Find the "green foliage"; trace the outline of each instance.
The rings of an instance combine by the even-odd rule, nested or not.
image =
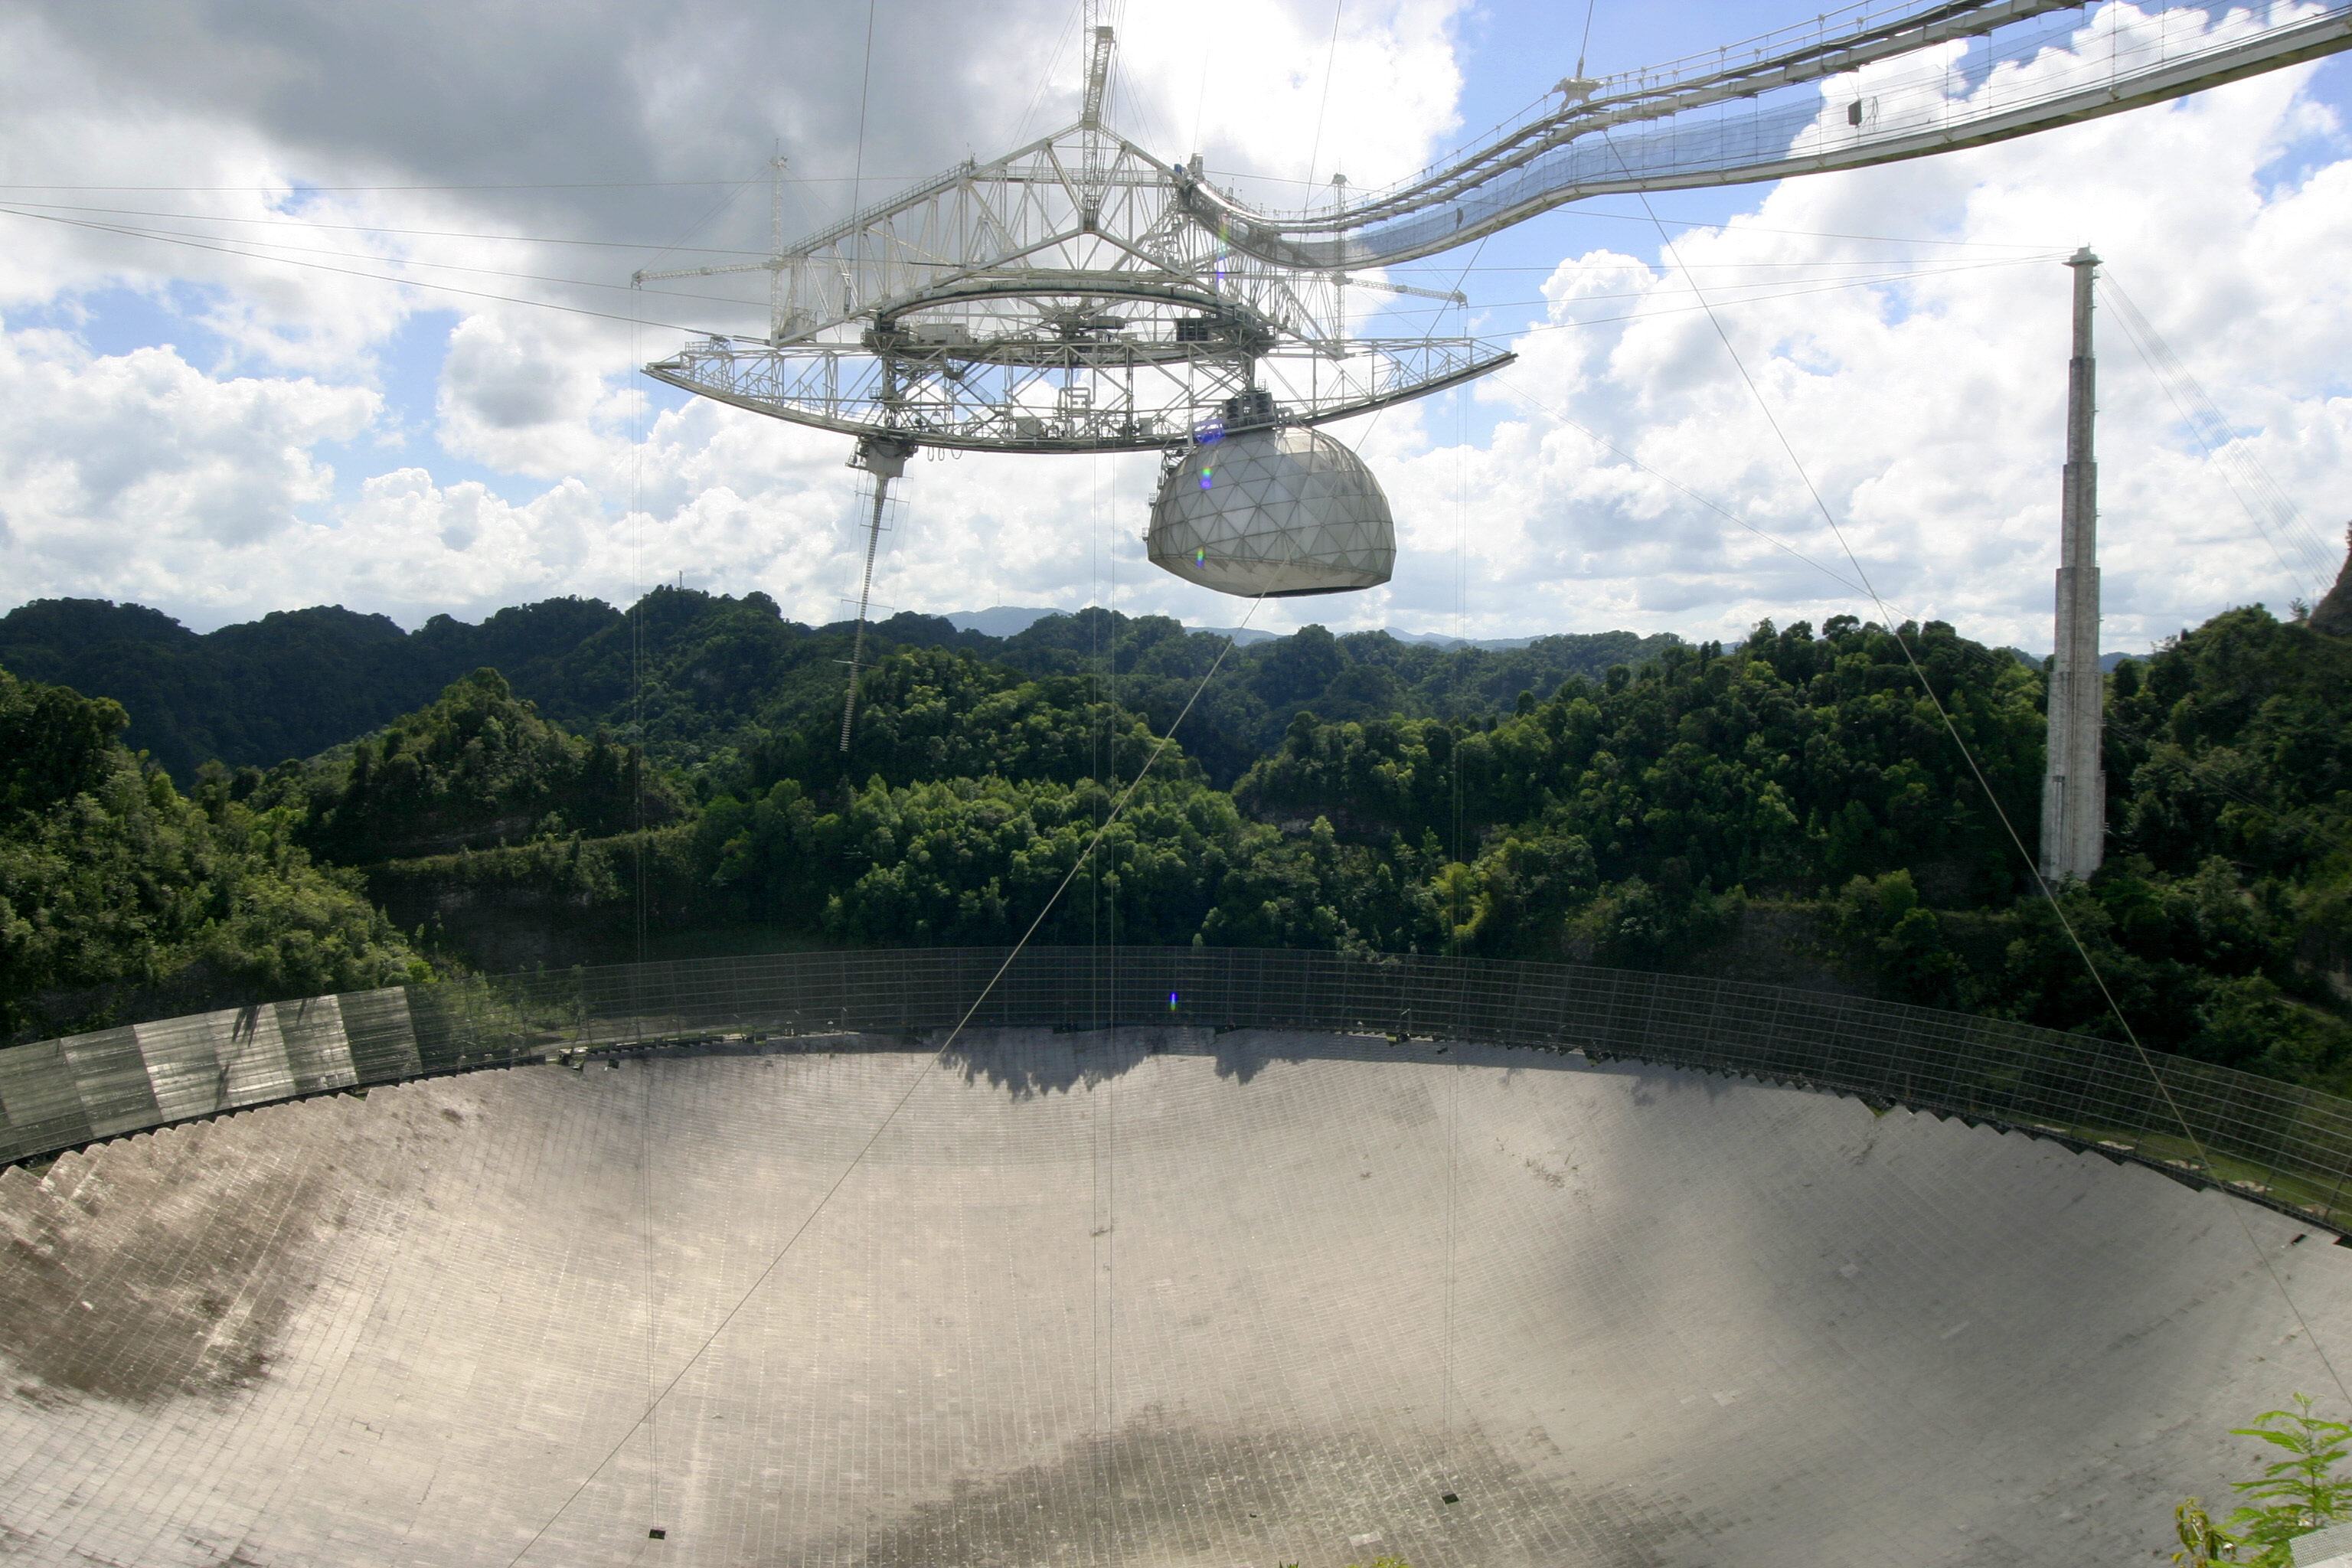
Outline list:
[[[121,1017],[386,984],[425,972],[389,924],[342,876],[314,865],[279,816],[234,799],[224,786],[183,798],[166,776],[110,741],[123,719],[116,704],[19,680],[0,671],[0,731],[5,731],[5,806],[0,806],[0,1032],[13,1038],[100,1026]]]
[[[86,699],[69,689],[14,680],[0,671],[0,813],[37,813],[98,787],[107,774],[116,735],[128,721],[123,710],[111,700]]]
[[[1568,915],[1590,907],[1599,890],[1591,847],[1580,837],[1539,831],[1523,837],[1508,832],[1486,846],[1472,864],[1451,863],[1439,869],[1429,895],[1454,952],[1499,956],[1560,957],[1557,951],[1544,951],[1547,935],[1562,931]]]
[[[1841,893],[1834,907],[1834,938],[1842,952],[1862,959],[1868,968],[1892,984],[1906,998],[1928,1005],[1957,1006],[1963,1002],[1961,980],[1963,963],[1936,913],[1922,904],[1910,871],[1899,868],[1874,879],[1856,876]]]
[[[640,955],[639,936],[664,938],[726,922],[731,911],[724,896],[714,891],[695,856],[692,825],[681,825],[587,840],[577,834],[505,847],[379,863],[365,871],[368,891],[400,929],[427,933],[434,947],[462,953],[470,963],[487,970],[509,971],[542,965],[629,961]]]
[[[298,837],[323,858],[351,865],[578,834],[599,837],[672,820],[685,808],[670,784],[645,770],[635,749],[615,747],[604,733],[586,742],[541,720],[533,704],[514,698],[499,673],[485,668],[449,687],[434,704],[304,771],[289,772],[260,794],[301,813]]]
[[[2231,1483],[2232,1489],[2250,1500],[2231,1513],[2227,1530],[2216,1527],[2198,1499],[2188,1499],[2176,1510],[2176,1523],[2183,1549],[2173,1561],[2200,1568],[2214,1563],[2244,1563],[2258,1568],[2293,1568],[2293,1540],[2352,1515],[2352,1477],[2339,1473],[2352,1449],[2352,1425],[2314,1416],[2310,1398],[2297,1394],[2294,1408],[2264,1412],[2247,1428],[2232,1429],[2232,1435],[2252,1437],[2284,1455],[2263,1466],[2257,1479]]]
[[[890,656],[863,678],[849,754],[839,752],[837,729],[822,721],[776,736],[752,759],[751,784],[756,790],[782,778],[878,777],[897,786],[941,779],[994,777],[1072,784],[1084,777],[1133,778],[1141,772],[1159,743],[1139,715],[1102,700],[1090,680],[1066,676],[1024,680],[1016,672],[936,648]],[[1154,769],[1158,777],[1193,776],[1198,771],[1180,748],[1171,746]]]
[[[2238,1563],[2237,1543],[2210,1519],[2200,1498],[2192,1497],[2177,1505],[2175,1511],[2175,1528],[2183,1550],[2174,1552],[2171,1561],[2187,1568],[2211,1568],[2215,1564]]]
[[[2253,608],[2229,612],[2116,674],[2110,729],[2111,855],[2093,883],[2042,896],[2011,835],[2039,821],[2042,683],[2031,664],[1932,623],[1890,632],[1847,616],[1699,647],[1620,633],[1452,649],[1315,627],[1241,648],[1165,618],[1087,610],[995,639],[914,615],[875,626],[848,755],[837,740],[848,626],[797,626],[758,593],[734,599],[667,588],[621,611],[563,600],[404,634],[382,619],[309,610],[200,637],[138,607],[42,601],[0,621],[0,659],[89,664],[123,681],[135,740],[151,698],[184,747],[210,736],[229,765],[265,760],[307,704],[369,733],[301,763],[192,773],[206,812],[367,875],[403,928],[440,931],[481,961],[611,955],[618,929],[755,927],[777,939],[868,943],[1011,941],[1068,879],[1041,938],[1453,952],[1680,970],[1769,963],[1759,943],[1877,994],[2095,1034],[2134,1033],[2149,1047],[2342,1090],[2352,1078],[2352,644]],[[111,789],[121,709],[27,684],[0,706],[0,804],[34,816]],[[371,706],[482,648],[499,660],[386,714]],[[1080,859],[1122,791],[1157,756],[1151,777],[1092,858]],[[519,948],[499,923],[544,933]]]
[[[0,617],[0,665],[23,678],[113,699],[130,713],[126,744],[148,752],[184,785],[206,760],[260,766],[321,752],[425,703],[447,683],[479,665],[495,665],[529,690],[552,658],[619,614],[594,601],[558,599],[500,611],[478,626],[438,616],[411,635],[383,616],[362,616],[333,605],[280,613],[201,637],[146,606],[90,600],[35,600]]]
[[[1434,896],[1450,946],[1461,951],[1671,967],[1726,934],[1750,894],[1813,894],[1826,882],[1936,868],[1943,880],[2005,894],[2016,884],[2002,828],[1894,636],[1842,617],[1819,639],[1801,623],[1783,634],[1766,624],[1741,647],[1669,647],[1641,672],[1618,668],[1596,683],[1578,678],[1496,723],[1391,718],[1333,723],[1309,712],[1292,720],[1279,752],[1254,767],[1236,790],[1245,807],[1274,817],[1318,813],[1361,842],[1393,835],[1461,846]],[[1990,767],[2008,810],[2029,809],[2038,783],[2040,719],[2031,671],[1934,625],[1904,628],[1941,701]],[[1955,961],[1937,958],[1932,918],[1923,916],[1902,932],[1867,932],[1927,988],[1948,991]]]
[[[2005,891],[2016,879],[2001,866],[2005,835],[1893,636],[1843,620],[1820,640],[1802,624],[1779,634],[1767,624],[1741,647],[1671,648],[1636,676],[1567,682],[1553,698],[1494,726],[1401,719],[1332,725],[1309,713],[1292,721],[1281,749],[1240,783],[1239,795],[1275,812],[1319,809],[1362,833],[1484,833],[1502,824],[1536,824],[1589,845],[1602,879],[1810,892],[1824,882],[1929,862],[1952,862]],[[2040,718],[2030,672],[1959,641],[1947,626],[1905,628],[1964,736],[1995,764],[1995,786],[2012,813],[2031,807],[2038,784]]]
[[[2158,1047],[2341,1090],[2352,1089],[2352,1029],[2340,1016],[2352,962],[2352,642],[2251,606],[2229,611],[2176,638],[2126,680],[2119,670],[2107,732],[2114,858],[2095,882],[2105,943],[2132,1001],[2125,1009]]]
[[[1381,631],[1335,635],[1318,626],[1227,651],[1224,636],[1185,629],[1164,616],[1130,617],[1092,608],[1041,621],[988,652],[990,657],[1031,675],[1065,674],[1101,678],[1123,704],[1144,715],[1156,734],[1164,732],[1213,665],[1221,672],[1203,691],[1181,738],[1213,782],[1229,785],[1258,755],[1279,746],[1289,725],[1304,710],[1332,723],[1398,717],[1472,720],[1516,711],[1522,694],[1551,692],[1570,677],[1595,679],[1612,666],[1643,664],[1681,641],[1665,634],[1644,638],[1624,632],[1536,637],[1522,647],[1441,647],[1402,641]]]
[[[731,788],[741,757],[774,735],[820,727],[824,712],[839,712],[841,670],[855,628],[846,622],[814,628],[787,621],[763,593],[732,597],[664,586],[623,613],[597,601],[565,598],[501,610],[477,626],[436,616],[415,632],[331,605],[282,613],[200,637],[151,608],[89,600],[37,600],[0,617],[0,665],[23,676],[116,699],[131,716],[126,739],[186,781],[205,761],[260,767],[322,752],[421,706],[471,668],[495,667],[551,721],[585,734],[602,729],[642,745],[657,763]],[[1231,651],[1181,737],[1212,778],[1227,784],[1280,737],[1292,714],[1306,705],[1340,720],[1390,714],[1462,716],[1507,711],[1524,690],[1549,691],[1565,677],[1645,660],[1677,639],[1618,633],[1538,638],[1519,648],[1437,648],[1365,632],[1335,638],[1320,628]],[[1227,642],[1162,617],[1132,618],[1096,609],[1048,617],[1009,639],[958,631],[942,618],[902,613],[871,627],[867,658],[916,648],[952,648],[1034,678],[1075,677],[1097,681],[1162,734]]]
[[[1739,918],[1746,901],[1743,889],[1717,895],[1706,886],[1654,885],[1636,876],[1607,887],[1570,921],[1570,956],[1616,967],[1653,969],[1688,967],[1692,956],[1724,938]]]
[[[1396,872],[1367,851],[1338,845],[1327,828],[1300,844],[1240,816],[1230,797],[1180,774],[1142,784],[1089,858],[1085,852],[1118,798],[1099,781],[958,779],[895,786],[877,775],[832,806],[785,779],[753,798],[723,797],[706,809],[697,827],[698,853],[716,888],[741,898],[747,917],[789,926],[814,923],[829,940],[856,945],[1004,942],[1019,938],[1057,888],[1069,888],[1038,932],[1038,941],[1084,943],[1097,937],[1136,943],[1332,946],[1364,943],[1360,923],[1409,928]]]

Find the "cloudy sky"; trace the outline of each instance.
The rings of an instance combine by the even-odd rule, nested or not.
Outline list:
[[[786,155],[785,226],[797,233],[963,157],[1002,151],[1075,115],[1076,0],[837,0],[340,5],[336,0],[21,0],[1,12],[0,244],[0,608],[43,596],[100,596],[157,605],[200,629],[312,603],[387,613],[404,625],[570,593],[623,602],[655,582],[772,595],[798,619],[839,619],[856,585],[845,441],[675,395],[634,373],[697,329],[749,326],[757,283],[627,289],[632,270],[741,258],[766,241],[771,155]],[[1519,363],[1479,385],[1341,427],[1388,487],[1404,545],[1387,589],[1264,608],[1255,622],[1506,635],[1626,628],[1734,637],[1756,621],[1871,613],[1845,550],[1895,613],[1950,619],[1972,637],[2048,648],[2069,275],[2054,258],[2087,242],[2237,437],[2215,460],[2111,308],[2102,318],[2104,539],[2109,647],[2138,647],[2231,604],[2315,596],[2339,560],[2352,409],[2350,65],[2335,59],[2003,146],[1840,176],[1655,198],[1672,247],[1634,201],[1602,200],[1394,276],[1465,289],[1470,328],[1517,348]],[[1267,190],[1390,180],[1521,110],[1588,53],[1594,73],[1644,65],[1814,14],[1818,0],[1597,0],[1587,46],[1582,6],[1526,0],[1132,0],[1118,9],[1121,127],[1145,145]],[[1159,574],[1140,559],[1150,459],[974,457],[914,466],[876,584],[886,607],[930,611],[1099,603],[1231,626],[1244,606]]]

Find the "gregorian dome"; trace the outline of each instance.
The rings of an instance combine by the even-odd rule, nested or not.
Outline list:
[[[1152,507],[1147,545],[1153,563],[1188,581],[1238,596],[1293,596],[1369,589],[1389,581],[1396,556],[1392,521],[1386,497],[1365,463],[1339,441],[1313,428],[1265,426],[1211,436],[1189,447],[1168,465]]]

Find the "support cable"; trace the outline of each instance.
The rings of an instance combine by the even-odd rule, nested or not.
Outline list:
[[[1669,488],[1858,596],[1870,598],[1868,591],[1831,565],[1818,560],[1709,497],[1696,490],[1630,454],[1557,406],[1536,396],[1499,374],[1490,378],[1531,410],[1578,432],[1604,452]],[[2210,760],[2196,760],[2188,764],[2191,774],[2201,784],[2220,791],[2282,828],[2294,831],[2351,855],[2352,842],[2335,834],[2305,813],[2298,813],[2262,800],[2217,775]],[[2017,661],[2006,649],[1969,647],[1956,651],[1980,668],[2000,671]],[[1916,619],[1887,605],[1882,614]]]
[[[709,329],[649,319],[637,312],[626,315],[546,300],[499,293],[298,258],[282,246],[252,248],[198,237],[0,205],[0,215],[41,221],[283,267],[308,269],[378,282],[396,289],[428,290],[444,294],[562,312],[593,320],[617,321],[636,328],[657,326],[688,336],[709,336]],[[1932,276],[1941,271],[1968,270],[1972,266],[2010,265],[2010,259],[1916,271],[1893,278],[1841,279],[1804,288],[1746,296],[1743,303],[1872,285],[1903,277]],[[457,268],[396,258],[367,258],[389,266],[475,272],[493,276],[594,288],[629,287],[577,279],[549,278],[493,268]],[[1676,307],[1562,322],[1538,322],[1517,330],[1521,335],[1602,325],[1686,312],[1698,307]],[[757,302],[669,291],[672,297],[751,308]]]
[[[2326,592],[2332,552],[2319,539],[2305,516],[2234,432],[2216,404],[2109,272],[2097,280],[2134,346],[2273,552],[2283,570],[2310,603]],[[2285,547],[2290,541],[2305,558],[2302,567],[2288,561]],[[2317,579],[2307,574],[2318,562]]]
[[[644,1079],[640,1144],[641,1244],[647,1309],[644,1363],[646,1384],[650,1400],[657,1375],[660,1275],[656,1264],[653,1205],[653,1152],[652,1126],[655,1117],[654,1080],[658,1064],[649,1058],[641,1063]],[[662,1469],[656,1422],[649,1405],[646,1426],[649,1476],[649,1521],[658,1527],[662,1512]]]
[[[1448,1074],[1449,1105],[1445,1137],[1444,1240],[1442,1287],[1441,1364],[1441,1462],[1451,1479],[1454,1451],[1452,1422],[1454,1391],[1454,1366],[1456,1272],[1456,1149],[1458,1143],[1460,1063]],[[1449,904],[1445,952],[1457,957],[1462,925],[1460,898],[1467,865],[1465,843],[1465,810],[1461,760],[1466,736],[1457,733],[1449,748],[1452,803],[1453,867],[1448,868]],[[1465,489],[1466,435],[1465,388],[1457,384],[1453,393],[1455,412],[1454,480],[1456,651],[1467,645]]]
[[[861,88],[854,168],[852,179],[853,190],[850,209],[854,214],[862,210],[862,170],[870,90],[870,73],[876,16],[878,0],[868,0],[861,80]]]
[[[398,288],[428,289],[457,296],[553,310],[631,325],[653,325],[689,335],[707,335],[707,330],[665,321],[651,321],[639,315],[625,315],[552,301],[389,276],[384,273],[271,255],[233,246],[115,225],[70,218],[11,207],[0,207],[0,214],[203,250],[233,257],[311,269],[389,284]],[[397,258],[382,258],[398,265]]]
[[[1335,0],[1329,39],[1327,45],[1326,69],[1307,170],[1306,182],[1311,194],[1328,110],[1328,98],[1335,68],[1337,40],[1345,0]]]
[[[1442,1382],[1441,1460],[1448,1480],[1453,1479],[1454,1461],[1453,1418],[1455,1386],[1454,1369],[1458,1217],[1457,1174],[1460,1125],[1459,1097],[1464,1064],[1457,1058],[1448,1075],[1449,1094],[1445,1145],[1445,1233],[1442,1346]]]
[[[890,476],[877,471],[872,475],[873,502],[868,525],[863,574],[839,738],[839,752],[845,756],[850,752],[857,687],[869,615],[871,588]]]
[[[2048,254],[1995,261],[1932,267],[1915,266],[1906,270],[1861,276],[1779,277],[1733,280],[1719,286],[1729,297],[1717,297],[1718,306],[1747,302],[1749,299],[1776,300],[1829,289],[1843,289],[1905,283],[1942,273],[2025,262],[2040,263],[2055,258]],[[1578,294],[1563,300],[1545,296],[1511,299],[1482,299],[1476,302],[1481,311],[1581,305],[1591,301],[1649,300],[1659,297],[1656,288],[1632,289]],[[1411,306],[1401,300],[1389,308],[1392,314],[1443,317],[1456,308],[1452,302]],[[1532,322],[1527,330],[1577,326],[1584,321]]]
[[[1748,294],[1724,304],[1748,304],[1881,285],[1959,272],[2046,262],[2053,258],[2047,253],[2032,256],[1962,263],[1873,278],[1847,278],[1818,282],[1808,280],[1806,286],[1782,288],[1776,291]],[[1695,304],[1566,321],[1536,322],[1517,330],[1519,336],[1698,312],[1713,313],[1713,307]]]
[[[965,1010],[942,1044],[920,1063],[898,1098],[830,1185],[735,1302],[585,1476],[509,1562],[506,1568],[517,1568],[655,1414],[743,1310],[818,1219],[905,1109],[925,1079],[943,1062],[978,1012],[1083,869],[1174,739],[1176,733],[1265,600],[1261,595],[1225,643],[1141,768],[1019,939]]]
[[[1830,565],[1817,560],[1711,498],[1698,492],[1640,459],[1559,408],[1537,398],[1498,374],[1491,379],[1533,409],[1580,433],[1601,450],[1654,479],[1855,594],[1867,594],[1867,590]]]
[[[632,691],[635,748],[630,760],[635,874],[633,903],[636,960],[645,963],[647,933],[645,801],[643,772],[646,743],[644,721],[644,683],[641,605],[637,604],[643,509],[644,402],[640,397],[632,405],[632,490],[630,510],[632,599],[631,633]],[[658,1351],[658,1271],[655,1266],[652,1203],[653,1061],[646,1060],[640,1127],[641,1240],[646,1305],[644,1370],[649,1392],[655,1380]],[[649,1519],[657,1521],[662,1512],[661,1460],[656,1425],[649,1409],[646,1426],[649,1483]],[[631,363],[642,363],[641,326],[632,326]],[[646,1544],[640,1542],[636,1555],[642,1556]]]
[[[1910,645],[1897,626],[1888,628],[1922,690],[1967,764],[1995,815],[2097,988],[2106,1006],[2205,1173],[2212,1177],[2217,1170],[2207,1149],[2124,1013],[2062,901],[2042,873]],[[1806,467],[1711,305],[1708,319],[1777,441],[1882,617],[1892,617]],[[2225,1205],[2347,1405],[2352,1407],[2352,1392],[2237,1205],[2233,1200]],[[1654,224],[1668,259],[1679,270],[1682,265],[1663,221]],[[1693,279],[1693,290],[1705,304],[1706,297]],[[1645,209],[1650,205],[1645,194],[1640,197]]]
[[[1079,38],[1081,56],[1085,50],[1084,26],[1087,0],[1074,0],[1069,16],[1055,36],[1055,42],[1031,97],[1015,129],[1013,139],[1015,142],[1027,142],[1029,128],[1046,93],[1055,79],[1063,53],[1074,37]]]

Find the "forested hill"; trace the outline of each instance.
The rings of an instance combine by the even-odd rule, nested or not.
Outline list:
[[[1016,939],[1078,868],[1039,941],[1307,946],[1576,960],[1826,985],[2112,1036],[2109,994],[2145,1044],[2342,1089],[2352,1079],[2352,640],[2252,608],[2230,611],[2111,678],[2109,860],[2092,883],[2059,892],[2105,990],[2030,876],[2044,726],[2040,673],[1938,623],[1891,631],[1842,617],[1697,647],[1562,637],[1518,650],[1444,650],[1313,629],[1244,650],[1163,620],[1086,614],[994,640],[910,616],[886,624],[844,756],[840,629],[793,627],[764,602],[667,591],[625,616],[569,601],[356,645],[411,682],[469,638],[507,637],[514,668],[467,670],[411,710],[374,719],[316,671],[287,674],[362,725],[300,761],[196,770],[184,787],[121,747],[114,700],[8,679],[0,704],[0,1005],[15,1035],[88,1025],[186,996],[250,1000],[436,965],[496,969],[794,944],[997,943]],[[216,725],[268,710],[234,693],[188,710]],[[1154,757],[1150,777],[1087,860],[1116,802]],[[532,640],[569,617],[589,631]]]
[[[549,719],[578,731],[635,735],[662,765],[725,772],[740,753],[838,700],[841,666],[850,654],[851,625],[811,627],[786,620],[764,594],[730,597],[663,587],[625,613],[599,601],[563,597],[502,610],[477,626],[437,616],[411,634],[386,618],[329,606],[283,612],[201,636],[150,607],[91,600],[37,600],[0,617],[0,667],[21,678],[115,700],[130,716],[124,743],[147,752],[184,786],[205,761],[257,768],[318,753],[425,706],[450,682],[478,668],[492,668]],[[1510,710],[1521,692],[1547,693],[1570,674],[1596,679],[1612,665],[1639,666],[1679,639],[1620,632],[1542,637],[1519,649],[1446,648],[1401,642],[1381,632],[1339,636],[1318,627],[1231,652],[1223,679],[1190,721],[1185,738],[1212,777],[1227,784],[1279,741],[1292,716],[1308,705],[1328,718],[1464,717]],[[917,647],[953,648],[1033,676],[1084,674],[1113,683],[1124,702],[1164,727],[1226,642],[1162,617],[1137,618],[1096,610],[1048,617],[1008,638],[959,630],[941,617],[902,614],[877,625],[867,641],[869,658]]]
[[[99,600],[58,599],[29,602],[0,618],[0,666],[23,679],[68,687],[87,696],[110,698],[128,713],[127,745],[148,752],[184,786],[204,762],[266,765],[321,752],[427,704],[451,679],[488,665],[529,679],[620,620],[617,611],[593,601],[562,598],[502,611],[478,626],[438,616],[412,635],[383,616],[362,616],[331,605],[278,613],[200,637],[156,609]]]
[[[25,682],[0,671],[0,1041],[211,1007],[429,978],[433,972],[363,895],[359,877],[318,864],[299,843],[291,816],[234,799],[219,778],[184,796],[160,771],[132,756],[116,739],[125,716],[116,702]]]

